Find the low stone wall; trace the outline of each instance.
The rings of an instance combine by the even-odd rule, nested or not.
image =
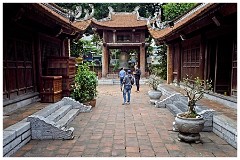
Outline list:
[[[101,85],[120,85],[120,79],[114,79],[100,78],[102,79],[98,79],[98,84]],[[148,80],[149,79],[143,78],[141,80],[140,78],[139,84],[141,85],[145,85]]]
[[[226,141],[235,148],[237,149],[237,126],[236,122],[235,122],[229,118],[223,115],[214,115],[213,118],[213,132]]]
[[[20,148],[25,145],[25,144],[31,140],[31,133],[30,122],[27,122],[25,118],[24,120],[21,121],[5,129],[4,128],[3,135],[3,155],[4,157],[8,157],[13,154]]]
[[[40,101],[39,94],[40,93],[35,93],[31,94],[24,96],[23,97],[16,100],[12,100],[13,102],[9,104],[5,104],[4,102],[3,112],[3,115],[6,115],[17,110],[18,109],[26,106],[33,103]]]

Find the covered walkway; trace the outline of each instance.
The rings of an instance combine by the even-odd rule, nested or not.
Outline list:
[[[122,106],[122,94],[118,85],[98,85],[98,92],[97,105],[90,113],[80,113],[69,126],[75,127],[74,133],[75,137],[73,140],[32,140],[15,153],[12,157],[210,157],[237,157],[237,150],[212,132],[202,132],[201,136],[202,143],[196,144],[192,143],[192,144],[177,141],[177,132],[172,132],[172,123],[174,120],[174,116],[165,108],[156,108],[149,103],[149,99],[147,93],[149,89],[147,85],[141,85],[141,90],[138,94],[133,87],[131,105]],[[23,115],[32,112],[29,110],[34,110],[34,106],[31,106],[25,111],[18,112]],[[9,117],[3,120],[7,123],[11,116],[10,114]],[[41,108],[38,103],[39,109]]]

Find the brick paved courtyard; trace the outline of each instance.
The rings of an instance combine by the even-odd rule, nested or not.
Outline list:
[[[135,92],[135,85],[132,91],[131,105],[122,105],[123,98],[118,85],[100,85],[98,88],[99,94],[98,92],[97,104],[90,113],[80,113],[69,126],[75,127],[74,133],[75,137],[73,140],[32,140],[15,153],[12,157],[237,157],[237,150],[212,132],[202,132],[201,136],[202,143],[196,144],[192,143],[192,144],[177,141],[177,132],[172,132],[172,123],[174,120],[174,116],[165,108],[156,108],[149,103],[149,99],[147,94],[148,86],[142,85],[139,93]]]

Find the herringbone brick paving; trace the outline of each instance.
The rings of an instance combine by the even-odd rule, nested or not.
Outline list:
[[[142,85],[139,93],[135,92],[135,85],[132,90],[131,104],[123,106],[122,103],[123,102],[122,93],[118,85],[100,85],[98,88],[99,94],[98,92],[97,104],[90,113],[80,113],[69,126],[75,127],[74,134],[75,138],[72,140],[32,140],[28,143],[11,157],[237,157],[237,150],[232,147],[226,142],[212,132],[201,132],[201,144],[179,142],[177,139],[177,132],[172,132],[172,123],[174,120],[174,116],[165,108],[156,108],[150,104],[147,92],[149,90],[148,86]]]

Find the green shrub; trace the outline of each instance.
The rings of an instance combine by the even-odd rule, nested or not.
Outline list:
[[[75,81],[74,90],[72,94],[72,97],[76,100],[83,103],[93,99],[97,96],[97,87],[98,83],[96,73],[92,71],[90,71],[89,65],[88,63],[84,63],[84,64],[78,66],[77,73],[75,76]]]

